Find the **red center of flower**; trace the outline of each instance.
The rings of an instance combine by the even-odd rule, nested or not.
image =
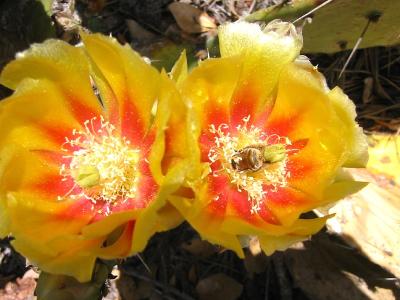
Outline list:
[[[236,185],[238,192],[246,191],[248,195],[248,199],[251,203],[252,213],[258,212],[267,192],[265,186],[272,186],[276,189],[287,184],[287,180],[290,175],[286,168],[288,153],[287,146],[291,145],[291,141],[287,138],[283,138],[276,135],[268,135],[258,128],[252,125],[248,126],[250,116],[243,119],[243,124],[232,129],[226,124],[222,124],[217,128],[212,124],[209,130],[214,136],[214,146],[209,150],[208,157],[211,164],[211,168],[212,176],[216,177],[228,175],[231,183]]]
[[[84,197],[94,203],[98,201],[103,201],[109,203],[114,203],[118,200],[124,201],[129,198],[134,198],[137,189],[138,175],[139,150],[132,148],[129,141],[125,137],[120,137],[116,134],[115,127],[101,117],[99,121],[97,118],[85,121],[84,126],[84,130],[74,130],[72,133],[73,139],[67,138],[62,149],[70,154],[63,156],[69,163],[61,165],[60,173],[65,181],[72,177],[76,185],[65,195],[59,197],[60,200],[67,196],[73,198],[80,198]],[[80,187],[78,195],[73,193],[77,186]]]

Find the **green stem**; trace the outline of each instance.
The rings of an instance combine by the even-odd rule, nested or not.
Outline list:
[[[104,288],[107,279],[108,279],[112,269],[116,262],[114,261],[107,261],[98,260],[94,269],[92,280],[88,282],[82,283],[78,281],[74,278],[69,276],[52,274],[41,271],[35,291],[38,300],[95,300],[99,300],[103,298]]]

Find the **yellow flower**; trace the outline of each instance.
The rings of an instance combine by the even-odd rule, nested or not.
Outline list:
[[[219,35],[221,58],[207,59],[186,76],[185,57],[181,57],[174,70],[173,74],[183,98],[189,108],[189,116],[192,122],[188,128],[188,133],[192,165],[185,184],[195,192],[193,198],[187,191],[185,199],[171,197],[170,201],[199,233],[203,238],[235,251],[239,256],[243,256],[242,243],[243,237],[258,236],[262,248],[267,254],[287,248],[290,244],[304,239],[320,230],[329,216],[313,219],[302,219],[300,214],[340,199],[360,189],[365,185],[343,175],[343,167],[364,167],[367,157],[365,138],[360,127],[355,123],[355,109],[353,104],[339,88],[329,89],[323,77],[307,58],[299,55],[302,44],[302,35],[289,23],[274,21],[262,29],[258,25],[241,22],[220,27]]]
[[[115,40],[99,35],[83,35],[83,47],[73,47],[61,41],[51,40],[33,46],[25,52],[18,54],[17,59],[6,66],[0,77],[1,84],[15,90],[15,94],[0,102],[0,235],[12,234],[15,238],[13,244],[17,250],[47,272],[73,276],[82,282],[90,280],[96,257],[108,259],[125,257],[143,249],[151,235],[157,231],[169,229],[181,222],[181,217],[171,205],[165,203],[166,196],[178,188],[183,177],[182,152],[178,149],[170,151],[172,140],[183,145],[179,132],[172,132],[169,128],[176,129],[185,112],[173,83],[165,73],[160,74],[128,46],[120,46]]]

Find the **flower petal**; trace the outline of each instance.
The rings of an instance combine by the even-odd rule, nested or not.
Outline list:
[[[225,58],[223,59],[210,59],[202,63],[188,75],[187,79],[182,84],[180,88],[183,99],[189,107],[194,106],[196,114],[194,117],[198,119],[202,124],[201,128],[207,130],[212,123],[217,127],[223,123],[229,123],[229,106],[235,87],[236,87],[241,65],[237,58]],[[214,84],[218,81],[218,85]]]
[[[194,196],[172,198],[171,202],[202,237],[236,251],[240,255],[241,251],[235,243],[237,237],[255,235],[259,237],[264,251],[269,254],[276,250],[284,249],[294,242],[303,239],[321,229],[329,216],[310,220],[300,219],[301,214],[357,190],[361,185],[336,177],[343,166],[362,164],[363,146],[356,146],[362,139],[362,131],[355,125],[354,114],[347,100],[336,92],[330,92],[322,75],[303,56],[296,60],[301,47],[301,34],[297,33],[292,24],[277,21],[269,24],[264,32],[257,25],[244,23],[228,24],[219,30],[222,59],[212,59],[201,63],[179,86],[184,99],[189,107],[189,119],[193,125],[188,127],[188,132],[199,146],[191,156],[193,166],[189,171],[185,184],[193,190]],[[275,154],[273,149],[277,149],[277,161],[267,158],[267,154]],[[224,70],[226,74],[221,81],[213,77]]]
[[[286,68],[282,73],[279,85],[277,98],[272,112],[265,127],[269,135],[276,134],[283,137],[287,137],[294,143],[300,140],[308,140],[307,144],[299,151],[289,156],[288,171],[292,174],[289,178],[289,185],[311,195],[317,199],[321,199],[325,187],[332,182],[338,169],[346,161],[349,152],[348,145],[353,145],[355,136],[349,133],[348,125],[338,116],[336,107],[330,99],[325,81],[314,67],[307,61],[297,61]],[[318,178],[317,183],[314,178]]]
[[[62,217],[65,211],[69,209],[71,202],[54,203],[47,201],[43,201],[22,193],[8,193],[7,198],[7,209],[10,216],[10,233],[17,237],[14,243],[15,247],[24,255],[28,256],[33,263],[37,263],[46,271],[58,274],[65,274],[73,276],[80,280],[89,280],[92,272],[92,264],[95,258],[90,255],[90,250],[100,246],[103,239],[84,240],[79,237],[81,228],[93,217],[89,214],[81,214],[73,219]],[[81,261],[80,269],[75,266],[71,266],[71,261]]]
[[[250,115],[253,120],[261,118],[260,123],[265,118],[272,106],[274,101],[274,93],[281,71],[298,56],[302,45],[302,39],[301,34],[297,33],[295,27],[289,23],[279,21],[275,21],[270,23],[262,30],[259,25],[243,22],[231,23],[220,27],[219,32],[220,49],[222,57],[229,57],[233,56],[240,57],[243,62],[235,92],[232,98],[231,110],[232,114],[232,120],[231,124],[238,125],[242,122],[242,119]],[[258,116],[260,111],[264,111],[264,117]]]
[[[68,252],[53,256],[44,255],[38,251],[38,247],[29,241],[27,243],[23,238],[12,241],[12,244],[21,254],[29,257],[31,262],[37,265],[40,265],[42,270],[49,273],[66,275],[74,277],[81,282],[87,282],[92,278],[93,268],[95,264],[96,257],[92,255],[85,255],[92,246],[92,241],[84,243],[80,243],[78,247],[75,246],[73,241],[69,241],[68,247],[65,249],[69,249]]]
[[[180,56],[176,62],[175,63],[170,73],[170,75],[171,79],[179,85],[180,84],[185,80],[188,74],[187,58],[186,54],[186,50],[183,50]]]
[[[2,72],[0,78],[0,83],[14,90],[16,89],[20,82],[27,78],[38,79],[45,79],[53,82],[58,88],[71,112],[77,120],[81,123],[99,114],[102,110],[99,102],[93,92],[90,80],[89,67],[87,59],[81,48],[72,47],[63,41],[57,40],[48,40],[41,44],[34,44],[30,49],[18,54],[17,59],[9,63]],[[31,101],[36,102],[33,98]]]
[[[270,191],[266,196],[265,204],[268,208],[278,220],[280,224],[287,226],[291,226],[299,217],[301,213],[311,210],[313,207],[317,207],[318,203],[313,198],[301,191],[288,187],[281,187],[276,189],[276,191]]]
[[[9,192],[7,196],[8,209],[12,224],[12,233],[25,236],[32,240],[37,240],[38,243],[53,239],[61,235],[76,234],[80,233],[82,227],[88,223],[94,214],[88,213],[82,213],[71,218],[72,217],[65,217],[65,213],[72,207],[73,202],[69,201],[50,202],[33,197],[23,193],[13,193]]]
[[[237,236],[229,234],[220,230],[221,221],[219,218],[215,218],[213,215],[204,213],[200,214],[192,214],[193,208],[192,200],[179,197],[170,197],[170,201],[179,211],[185,218],[199,233],[202,238],[232,250],[235,251],[238,256],[242,258],[244,257],[244,253],[241,245]]]
[[[236,58],[226,58],[222,59],[211,59],[203,62],[188,75],[187,79],[178,86],[184,102],[187,107],[187,118],[188,122],[185,133],[186,147],[188,155],[191,161],[196,163],[191,163],[192,170],[188,173],[190,180],[197,180],[204,170],[204,166],[197,163],[209,149],[204,149],[200,152],[198,145],[198,139],[202,139],[201,145],[207,144],[211,145],[214,140],[213,134],[209,131],[211,125],[217,127],[222,124],[226,124],[230,122],[229,107],[230,101],[237,82],[240,65]],[[171,139],[167,137],[167,145]]]
[[[157,70],[148,64],[135,52],[131,49],[129,45],[122,46],[114,39],[97,34],[88,35],[82,33],[82,38],[87,52],[96,68],[100,71],[102,76],[112,91],[118,107],[121,124],[121,135],[127,138],[134,145],[139,145],[150,126],[151,115],[151,111],[158,94],[160,80]]]
[[[101,220],[90,224],[82,228],[82,235],[86,238],[94,238],[104,236],[104,232],[110,232],[115,229],[121,225],[126,223],[130,220],[136,219],[141,212],[140,210],[131,210],[129,211],[123,211],[114,213]]]
[[[163,210],[167,202],[167,198],[181,186],[186,172],[186,162],[183,161],[170,168],[170,169],[166,175],[157,196],[152,203],[149,204],[145,211],[143,211],[137,219],[136,222],[131,252],[139,252],[143,250],[151,236],[158,231],[163,231],[169,229],[164,226],[169,225],[174,226],[183,221],[180,214],[177,213],[170,210]],[[171,212],[177,219],[169,221],[165,219],[171,216]]]
[[[158,99],[156,114],[153,121],[153,126],[151,130],[155,132],[156,136],[149,155],[150,167],[153,175],[158,182],[162,181],[167,169],[172,166],[175,162],[186,158],[188,153],[187,148],[186,133],[184,129],[187,125],[185,118],[186,112],[186,108],[173,82],[169,79],[167,75],[163,72],[160,79],[160,89]]]
[[[283,251],[285,250],[292,245],[298,242],[305,241],[308,237],[309,236],[291,235],[286,235],[284,236],[275,237],[273,236],[265,236],[259,237],[259,240],[262,251],[263,250],[266,255],[271,255],[276,251]]]
[[[324,198],[323,196],[324,201],[319,204],[322,206],[326,204],[333,203],[337,201],[345,198],[345,197],[355,193],[362,189],[369,184],[367,183],[369,182],[360,182],[352,180],[342,180],[344,181],[339,181],[335,182],[326,188],[324,192]]]
[[[332,214],[321,218],[309,219],[301,219],[297,220],[287,235],[281,236],[277,236],[259,235],[260,246],[267,255],[271,255],[274,251],[281,251],[285,250],[292,245],[297,242],[306,240],[309,236],[314,234],[321,230],[324,226],[328,218],[332,217]]]
[[[346,133],[346,140],[350,141],[347,152],[347,159],[343,165],[343,167],[365,167],[368,160],[368,146],[366,137],[363,132],[362,128],[356,123],[354,121],[356,117],[355,105],[343,92],[339,87],[336,87],[330,91],[328,95],[332,103],[337,115],[344,124],[346,128],[345,135]]]
[[[68,99],[53,82],[46,80],[25,79],[20,84],[14,94],[0,102],[0,146],[9,143],[13,143],[18,144],[27,149],[36,150],[48,150],[61,152],[61,146],[65,141],[65,137],[71,135],[73,128],[79,129],[81,126],[76,118],[75,112],[68,107]]]
[[[96,35],[83,35],[87,51],[54,41],[36,46],[6,68],[1,79],[16,90],[15,94],[0,103],[0,148],[2,156],[0,160],[0,206],[6,210],[0,233],[4,235],[11,233],[15,236],[17,249],[48,272],[73,276],[82,281],[89,280],[96,257],[108,259],[122,257],[143,249],[149,239],[155,232],[165,230],[182,222],[182,217],[172,205],[166,205],[167,197],[181,186],[187,167],[186,132],[181,129],[184,123],[186,108],[173,82],[165,73],[161,75],[128,47],[122,47],[114,40]],[[75,176],[74,171],[83,172],[84,179],[91,172],[96,173],[99,186],[84,186]],[[121,168],[121,174],[109,173],[111,188],[105,191],[98,181],[105,180],[101,184],[110,183],[101,176],[108,171]],[[127,157],[115,157],[113,152],[127,152],[129,160],[138,165],[127,170],[123,169],[127,162]],[[125,178],[129,175],[136,185],[127,187],[128,193],[119,184],[126,184]],[[104,158],[110,159],[104,165],[99,163]],[[100,92],[99,101],[95,95],[97,88]],[[39,69],[32,68],[36,63]],[[77,164],[73,170],[72,162]]]
[[[124,258],[130,255],[130,251],[132,242],[132,238],[135,225],[135,221],[131,221],[121,228],[116,229],[118,236],[117,240],[109,245],[105,246],[92,252],[97,256],[106,259]],[[122,233],[118,233],[119,229],[122,229]]]

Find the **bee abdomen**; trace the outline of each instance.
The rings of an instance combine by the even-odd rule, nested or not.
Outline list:
[[[253,147],[247,147],[249,148],[244,148],[236,153],[232,156],[231,162],[233,169],[237,170],[238,171],[258,171],[263,165],[263,155],[261,150],[257,148]]]

